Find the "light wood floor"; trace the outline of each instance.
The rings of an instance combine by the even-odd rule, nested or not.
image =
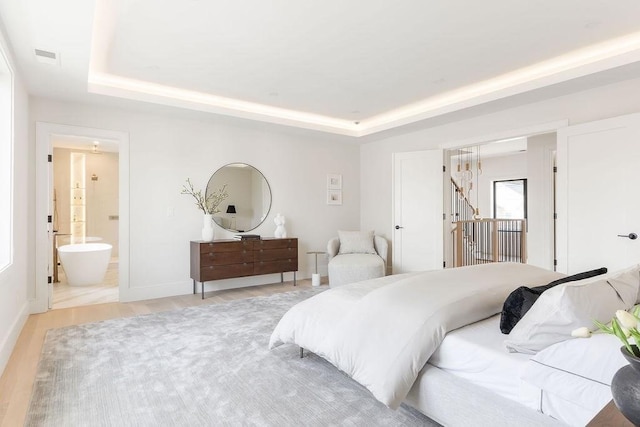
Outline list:
[[[27,412],[35,376],[46,332],[50,329],[115,318],[127,317],[156,312],[165,311],[206,304],[215,304],[237,299],[268,295],[311,287],[311,280],[298,280],[298,285],[294,288],[292,282],[281,283],[205,293],[206,299],[202,300],[200,294],[124,303],[110,303],[52,310],[46,313],[31,315],[24,326],[4,373],[0,379],[0,426],[6,427],[22,426]]]

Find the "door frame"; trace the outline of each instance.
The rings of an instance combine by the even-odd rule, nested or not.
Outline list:
[[[52,231],[52,224],[47,222],[47,217],[53,214],[51,209],[53,196],[52,165],[47,159],[52,153],[52,135],[70,135],[96,139],[106,139],[117,141],[119,148],[119,248],[119,292],[121,297],[129,287],[129,236],[129,136],[127,132],[43,122],[36,122],[35,148],[36,158],[35,165],[36,171],[35,194],[35,285],[29,296],[31,313],[39,313],[46,312],[50,307],[50,288],[47,277],[52,276],[51,270],[53,259],[51,247]]]
[[[515,138],[524,137],[529,137],[541,134],[554,132],[559,133],[560,130],[569,126],[569,119],[560,120],[542,123],[520,128],[511,129],[491,134],[487,134],[464,139],[456,140],[438,145],[438,148],[442,148],[446,153],[458,149],[466,148],[479,145],[485,145],[493,142]],[[453,266],[451,249],[453,244],[452,238],[452,234],[449,229],[449,221],[445,221],[444,243],[445,251],[445,258],[447,267]],[[554,227],[549,226],[548,231],[552,236],[553,245],[549,245],[546,251],[551,251],[546,255],[553,261],[556,254],[554,253],[558,238]],[[555,157],[551,151],[547,150],[545,153],[545,163],[548,164],[550,173],[549,182],[552,183],[554,178],[552,170],[555,165]],[[447,186],[448,182],[446,181],[443,199],[448,201],[445,206],[450,211],[450,190]],[[546,201],[545,206],[548,202],[550,208],[554,208],[554,202],[556,195],[552,194],[551,199]],[[550,188],[552,192],[556,192],[554,188]],[[449,160],[447,166],[451,165]],[[548,182],[545,186],[549,188]]]
[[[438,145],[438,148],[449,150],[459,149],[478,145],[482,145],[497,141],[534,135],[555,132],[562,128],[569,126],[569,119],[564,119],[555,121],[538,124],[520,128],[503,131],[491,134],[488,134],[452,141]]]

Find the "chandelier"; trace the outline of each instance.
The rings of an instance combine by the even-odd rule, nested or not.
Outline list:
[[[459,190],[458,197],[465,199],[470,203],[472,199],[472,192],[475,193],[475,206],[473,216],[474,219],[481,219],[478,205],[479,205],[478,191],[479,187],[479,176],[482,175],[482,167],[480,146],[476,146],[465,149],[458,149],[457,159],[458,158],[456,171],[454,175],[459,184]]]

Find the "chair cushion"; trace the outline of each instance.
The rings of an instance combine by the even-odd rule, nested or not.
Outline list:
[[[339,254],[376,254],[374,243],[374,231],[338,231],[339,240],[340,240]]]
[[[379,255],[363,254],[345,254],[339,255],[331,259],[328,265],[329,281],[332,287],[360,281],[385,276],[385,267],[383,259]]]

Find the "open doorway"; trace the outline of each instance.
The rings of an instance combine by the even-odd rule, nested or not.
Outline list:
[[[53,213],[52,217],[53,231],[53,287],[51,308],[56,309],[118,301],[119,221],[119,146],[116,141],[67,135],[53,135],[51,139],[52,145],[53,190],[52,197]]]
[[[117,182],[117,208],[109,210],[106,220],[114,236],[113,229],[117,229],[117,293],[119,302],[130,300],[129,286],[129,137],[127,132],[42,122],[36,122],[36,218],[40,218],[35,225],[36,248],[35,257],[35,287],[29,291],[32,313],[45,312],[53,307],[54,273],[55,267],[62,267],[54,261],[54,235],[54,181],[53,160],[54,142],[61,137],[77,142],[82,141],[87,145],[74,156],[74,169],[84,170],[86,180],[84,190],[80,179],[69,180],[63,188],[56,184],[56,202],[58,210],[57,229],[62,226],[62,221],[67,221],[71,227],[73,221],[72,202],[67,200],[70,209],[68,219],[64,220],[59,216],[62,200],[58,199],[64,194],[73,199],[73,196],[87,198],[93,182],[99,184],[117,180],[96,169],[87,171],[87,159],[106,156],[105,152],[109,152],[108,144],[114,143],[112,151],[118,153]],[[98,241],[91,242],[87,237],[103,237],[110,234],[103,229],[96,229],[89,225],[89,229],[84,228],[84,243],[102,244]],[[77,240],[81,240],[82,226],[80,219],[80,212],[75,212],[77,226],[79,227]],[[89,210],[84,212],[90,220],[92,214]],[[112,260],[110,252],[106,261],[109,265]],[[98,141],[98,146],[94,149],[94,141]],[[97,179],[92,181],[94,172]],[[89,272],[94,269],[84,269]]]
[[[451,227],[452,231],[449,235],[451,251],[449,265],[457,266],[499,261],[511,261],[524,262],[553,270],[555,262],[554,249],[555,238],[554,229],[554,157],[557,136],[555,132],[475,144],[471,147],[462,147],[449,151],[451,178]],[[509,212],[505,211],[505,207],[509,207]]]

